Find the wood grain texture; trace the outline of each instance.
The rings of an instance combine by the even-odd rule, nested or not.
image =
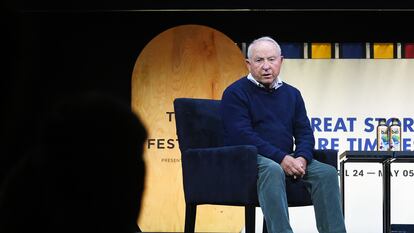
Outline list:
[[[139,116],[149,132],[149,140],[146,145],[144,156],[147,168],[145,189],[141,213],[138,223],[143,232],[182,232],[184,228],[185,205],[182,182],[181,157],[177,141],[174,116],[166,113],[173,112],[173,99],[180,97],[187,97],[217,99],[221,99],[223,90],[231,83],[248,73],[241,51],[232,40],[222,33],[209,27],[198,25],[183,25],[166,30],[150,41],[140,54],[136,62],[132,76],[132,108]],[[196,223],[196,231],[203,232],[240,232],[244,224],[244,216],[242,207],[214,206],[205,205],[199,207]]]

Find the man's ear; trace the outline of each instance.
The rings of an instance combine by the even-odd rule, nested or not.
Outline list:
[[[250,68],[251,64],[249,59],[245,59],[246,65],[250,73],[251,66]]]

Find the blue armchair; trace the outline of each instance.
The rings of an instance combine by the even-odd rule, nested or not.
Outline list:
[[[256,183],[257,177],[257,148],[251,145],[225,146],[223,138],[224,134],[219,112],[220,100],[184,98],[176,98],[174,102],[174,107],[177,133],[182,161],[183,183],[186,207],[184,233],[194,233],[197,205],[207,204],[224,205],[245,206],[245,223],[246,233],[255,233],[255,207],[259,206]],[[302,181],[293,181],[287,178],[287,193],[289,206],[303,206],[312,205],[311,198]],[[337,150],[314,150],[314,158],[337,168]],[[263,232],[267,232],[266,226],[264,221]]]

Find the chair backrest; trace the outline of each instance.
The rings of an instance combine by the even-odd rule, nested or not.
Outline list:
[[[174,100],[174,105],[177,133],[179,140],[180,150],[183,152],[191,148],[201,148],[218,147],[224,145],[223,135],[224,135],[221,118],[219,112],[220,104],[220,100],[186,98],[178,98]]]

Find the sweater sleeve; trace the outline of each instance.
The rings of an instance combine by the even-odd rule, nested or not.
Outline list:
[[[251,123],[252,121],[249,113],[251,110],[248,103],[247,97],[241,92],[236,92],[236,91],[227,89],[223,94],[221,105],[221,115],[223,122],[224,128],[227,134],[227,142],[231,145],[252,145],[256,146],[259,154],[280,163],[287,154],[287,153],[283,151],[264,140],[254,131]]]
[[[295,157],[301,156],[305,158],[308,162],[308,163],[312,160],[313,156],[312,152],[315,144],[315,141],[312,129],[311,130],[310,122],[308,118],[304,102],[302,97],[299,91],[297,91],[297,95],[295,109],[294,125],[293,129],[293,133],[295,140],[295,151],[294,153]]]

